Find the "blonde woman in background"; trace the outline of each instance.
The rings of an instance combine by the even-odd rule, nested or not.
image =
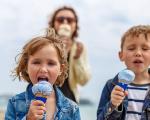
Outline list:
[[[75,11],[72,7],[64,6],[59,8],[53,13],[53,14],[50,20],[49,21],[49,27],[53,27],[55,29],[57,34],[62,38],[64,43],[65,43],[68,56],[69,68],[68,74],[69,74],[68,78],[66,79],[64,83],[60,88],[61,90],[64,94],[67,97],[78,103],[79,103],[79,96],[78,85],[84,86],[90,79],[91,75],[90,76],[89,65],[87,58],[87,54],[86,49],[83,43],[77,41],[79,27],[78,24],[78,17]]]

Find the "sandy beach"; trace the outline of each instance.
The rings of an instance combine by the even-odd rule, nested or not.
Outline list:
[[[0,120],[4,120],[4,113],[1,109],[0,112]]]

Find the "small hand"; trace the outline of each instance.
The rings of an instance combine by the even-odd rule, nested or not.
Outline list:
[[[128,91],[124,91],[124,89],[117,85],[116,85],[112,91],[111,96],[111,103],[116,107],[118,107],[123,101],[125,97],[126,95],[127,97]]]
[[[74,59],[78,59],[80,56],[83,50],[83,44],[81,42],[77,42],[77,46],[76,53],[74,57]]]
[[[37,100],[33,100],[31,103],[27,116],[27,120],[33,120],[42,119],[43,117],[44,112],[46,111],[45,104],[41,101]]]

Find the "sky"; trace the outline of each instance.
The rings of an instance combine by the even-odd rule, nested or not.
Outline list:
[[[47,26],[47,22],[49,17],[53,12],[56,9],[60,6],[66,5],[74,7],[79,17],[79,25],[80,27],[78,40],[83,42],[85,44],[88,51],[88,57],[90,65],[92,77],[88,84],[84,87],[80,87],[80,91],[81,97],[89,98],[93,101],[98,101],[103,87],[107,80],[114,77],[120,70],[124,69],[124,63],[121,62],[118,57],[118,53],[120,49],[120,40],[123,33],[131,27],[135,25],[144,24],[149,24],[150,20],[150,14],[149,16],[150,6],[149,8],[150,0],[37,0],[0,0],[0,50],[1,59],[0,62],[0,73],[1,77],[0,84],[0,94],[15,94],[25,90],[27,84],[24,82],[20,82],[17,80],[13,81],[13,77],[11,76],[11,72],[16,65],[15,61],[15,57],[19,54],[23,46],[27,41],[36,36],[42,33]],[[91,97],[92,94],[96,97]]]

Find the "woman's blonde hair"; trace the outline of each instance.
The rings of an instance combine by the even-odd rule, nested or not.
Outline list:
[[[64,67],[62,71],[61,75],[59,75],[55,83],[55,85],[61,86],[63,83],[65,79],[68,75],[68,70],[67,55],[65,49],[65,47],[61,40],[56,36],[54,29],[50,28],[48,28],[47,31],[46,36],[40,36],[32,39],[24,45],[23,50],[22,48],[22,53],[19,54],[16,68],[14,70],[12,75],[16,78],[17,77],[18,77],[20,81],[22,79],[30,83],[31,83],[31,81],[27,72],[27,66],[30,54],[31,55],[33,55],[39,50],[45,46],[49,44],[51,44],[56,48],[59,59],[60,64],[64,64]]]

